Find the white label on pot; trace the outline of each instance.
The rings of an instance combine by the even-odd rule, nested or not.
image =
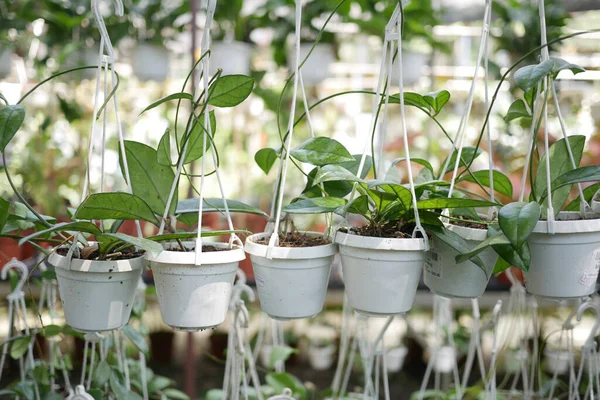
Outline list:
[[[255,275],[255,280],[256,284],[262,287],[264,286],[265,282],[264,278],[259,275]]]
[[[432,250],[430,250],[427,258],[425,264],[425,268],[427,273],[438,278],[442,278],[442,270],[440,261],[440,254]]]
[[[579,283],[585,286],[590,286],[596,282],[599,274],[600,268],[600,250],[595,250],[593,253],[593,257],[592,261],[581,277]]]

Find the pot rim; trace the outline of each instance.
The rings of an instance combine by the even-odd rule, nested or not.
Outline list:
[[[475,228],[467,227],[456,225],[450,223],[446,224],[446,228],[451,231],[457,234],[466,240],[481,241],[485,240],[487,237],[487,229]]]
[[[67,261],[67,257],[60,255],[55,251],[50,254],[48,258],[48,263],[56,269],[90,273],[115,273],[136,271],[143,268],[146,264],[145,255],[125,260],[85,260],[77,258],[72,258],[70,264]]]
[[[587,233],[600,232],[600,215],[594,214],[595,218],[582,220],[578,219],[581,214],[577,211],[561,211],[556,218],[554,224],[554,232],[559,234],[566,233]],[[548,234],[548,222],[539,220],[537,223],[532,233],[542,233]]]
[[[339,245],[374,250],[399,251],[425,251],[425,240],[422,238],[405,238],[401,239],[391,238],[382,238],[359,235],[337,231],[334,240]]]
[[[234,245],[232,249],[224,251],[206,252],[202,252],[200,256],[201,265],[198,266],[200,267],[204,265],[225,264],[244,260],[246,257],[242,246]],[[149,254],[147,256],[148,261],[152,263],[156,263],[176,265],[181,265],[185,264],[190,265],[196,265],[196,256],[195,251],[184,252],[164,250],[156,256]],[[229,247],[229,243],[213,242],[208,242],[205,244],[221,248],[225,248]],[[163,247],[169,246],[171,243],[164,243]]]
[[[299,247],[295,248],[289,247],[274,247],[271,253],[272,259],[312,259],[325,257],[329,257],[335,255],[337,248],[336,244],[332,241],[331,243],[323,245],[308,247]],[[258,244],[253,240],[268,239],[273,233],[264,232],[249,236],[246,240],[245,245],[246,252],[254,256],[267,257],[267,253],[268,245]],[[315,237],[324,237],[323,233],[310,231],[304,233],[308,236]]]

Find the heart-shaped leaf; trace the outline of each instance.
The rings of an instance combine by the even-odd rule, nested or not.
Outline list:
[[[324,182],[337,181],[356,182],[360,182],[360,179],[345,168],[339,165],[326,165],[319,168],[316,173],[312,183],[313,185],[317,185]]]
[[[0,109],[0,152],[4,152],[8,144],[12,139],[20,128],[25,118],[25,110],[22,105],[9,105]]]
[[[78,208],[75,214],[75,218],[80,219],[95,220],[118,219],[133,220],[145,220],[158,226],[159,222],[155,214],[146,202],[139,197],[128,193],[120,192],[115,192],[111,193],[100,193],[89,195]]]
[[[440,113],[445,104],[449,101],[451,96],[449,91],[445,90],[439,90],[439,91],[428,93],[423,96],[424,101],[434,110],[434,116]]]
[[[535,227],[541,215],[541,208],[539,204],[535,202],[526,203],[522,202],[515,202],[504,206],[499,211],[498,220],[500,228],[506,237],[515,249],[520,249],[523,245]]]
[[[250,94],[254,86],[254,78],[243,75],[228,75],[219,77],[209,88],[209,93],[210,97],[208,103],[216,107],[233,107],[243,102]]]
[[[526,106],[524,101],[522,99],[518,99],[512,103],[509,108],[505,117],[504,118],[505,122],[509,122],[515,119],[522,118],[532,118]]]
[[[270,170],[276,161],[278,157],[276,150],[272,148],[265,148],[260,150],[255,154],[254,159],[258,166],[262,169],[265,174],[268,174]]]

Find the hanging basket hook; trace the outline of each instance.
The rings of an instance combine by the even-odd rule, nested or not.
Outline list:
[[[99,8],[99,4],[100,0],[91,0],[91,6],[94,17],[99,29],[104,47],[109,58],[108,62],[111,64],[114,62],[114,49],[111,42],[104,20],[102,16]],[[124,16],[124,6],[122,0],[114,0],[115,4],[115,12],[117,16]]]
[[[14,258],[3,266],[0,276],[2,280],[6,280],[8,276],[8,271],[11,269],[20,270],[21,274],[18,282],[14,290],[9,294],[8,298],[19,296],[21,296],[24,294],[22,290],[27,280],[29,272],[27,266],[23,263],[19,261],[15,258]]]

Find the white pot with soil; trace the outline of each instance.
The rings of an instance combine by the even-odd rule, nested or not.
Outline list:
[[[391,373],[399,372],[402,368],[407,354],[408,354],[408,349],[403,346],[402,347],[398,347],[387,350],[386,357],[387,371]]]
[[[328,370],[334,365],[337,348],[336,345],[332,343],[326,344],[310,343],[308,349],[308,357],[309,363],[312,369],[319,371],[323,371]]]
[[[323,239],[322,244],[309,247],[275,247],[271,249],[271,258],[267,257],[268,243],[271,233],[259,233],[247,238],[245,248],[251,258],[259,298],[262,310],[274,319],[283,320],[305,318],[311,317],[318,314],[322,309],[328,285],[331,266],[338,246]],[[308,232],[304,234],[309,238],[324,239],[323,234],[315,232]]]
[[[192,331],[215,327],[225,320],[229,305],[233,285],[240,260],[245,260],[245,254],[241,246],[234,246],[232,250],[227,243],[212,243],[203,246],[203,251],[201,255],[201,265],[195,265],[195,251],[178,251],[176,244],[170,245],[156,257],[149,257],[155,283],[162,318],[165,323],[177,330]]]
[[[485,266],[485,271],[471,261],[456,263],[455,258],[458,252],[434,237],[432,247],[425,262],[424,283],[436,295],[452,298],[477,298],[483,294],[494,269],[498,256],[492,248],[487,249],[478,255]],[[461,226],[449,224],[447,229],[461,236],[471,249],[487,238],[487,229]]]
[[[326,43],[319,43],[312,52],[309,57],[301,68],[303,81],[306,86],[316,86],[327,78],[329,77],[331,65],[335,62],[335,52],[332,44]],[[313,45],[312,43],[306,43],[300,45],[300,63],[308,55]],[[288,51],[288,68],[293,71],[295,67],[296,60],[294,48],[290,48]]]
[[[368,316],[387,316],[407,312],[411,309],[414,299],[425,259],[425,243],[424,239],[405,238],[401,239],[372,237],[346,233],[338,231],[334,240],[339,246],[343,271],[343,277],[349,302],[356,311]]]
[[[146,261],[143,255],[130,259],[107,261],[86,260],[73,257],[70,262],[66,256],[66,249],[64,249],[65,255],[58,254],[64,250],[59,249],[48,257],[48,262],[55,267],[61,300],[64,311],[66,323],[76,330],[83,332],[100,332],[118,329],[125,325],[129,320],[138,283]]]
[[[553,374],[557,374],[561,375],[567,373],[569,369],[569,360],[571,355],[568,351],[557,349],[546,348],[544,351],[545,368],[548,373]]]
[[[531,252],[530,270],[524,273],[528,293],[541,297],[555,299],[584,298],[594,293],[600,265],[600,219],[591,219],[581,220],[580,212],[560,212],[554,223],[555,234],[548,234],[547,221],[539,221],[528,239]]]
[[[0,79],[6,78],[11,72],[12,68],[12,56],[13,52],[9,48],[0,48]]]
[[[211,47],[210,62],[210,72],[212,76],[219,69],[223,70],[222,75],[234,75],[238,74],[245,75],[250,75],[250,66],[252,49],[252,45],[248,43],[236,41],[222,42],[224,41],[214,41]]]
[[[139,80],[144,81],[153,81],[162,82],[167,79],[169,72],[169,63],[170,53],[164,46],[147,43],[138,44],[133,50],[132,53],[131,65],[134,73]]]

